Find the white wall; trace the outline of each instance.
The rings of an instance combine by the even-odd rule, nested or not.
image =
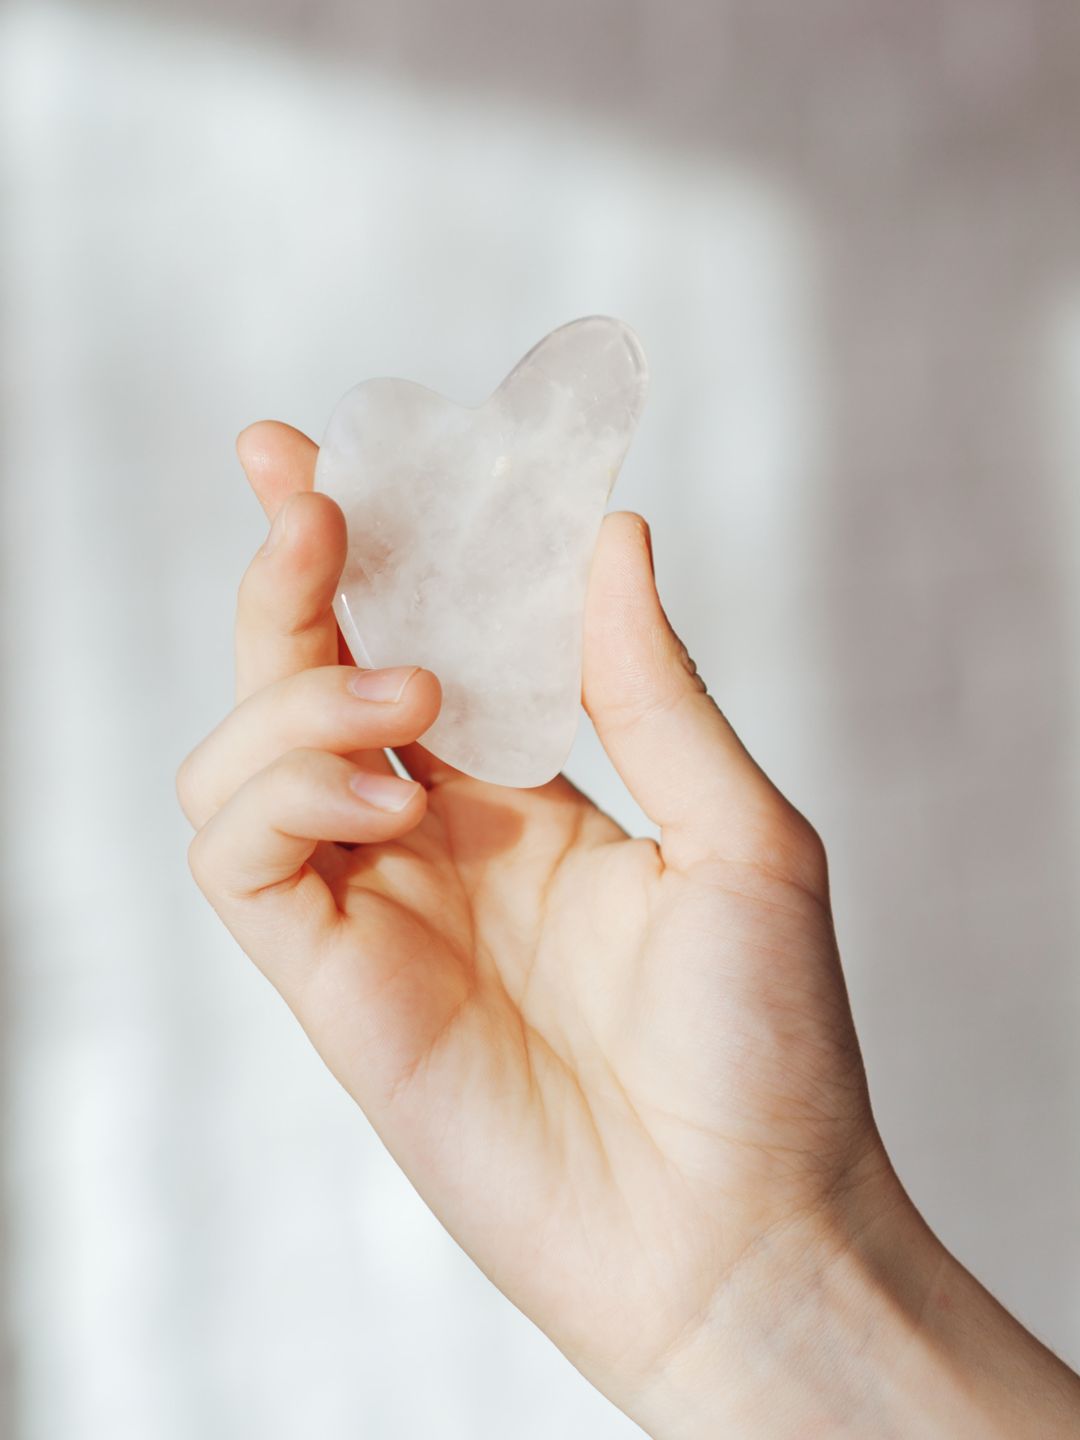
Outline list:
[[[791,23],[740,41],[751,7],[732,2],[708,14],[730,123],[688,135],[676,123],[709,80],[665,48],[660,6],[624,23],[639,47],[610,57],[666,126],[633,124],[634,104],[553,100],[503,65],[498,85],[409,71],[406,19],[393,60],[363,44],[365,8],[326,7],[354,45],[275,40],[256,25],[85,6],[13,5],[0,23],[3,189],[5,864],[4,1070],[8,1404],[16,1440],[256,1437],[613,1437],[634,1432],[480,1276],[433,1221],[190,882],[171,780],[179,759],[229,706],[234,587],[264,528],[231,452],[237,430],[269,414],[319,434],[338,395],[366,375],[399,373],[476,404],[541,334],[580,313],[620,314],[642,335],[654,373],[648,411],[615,496],[652,519],[661,589],[703,673],[751,747],[830,842],[838,920],[879,1118],[904,1180],[949,1244],[1051,1344],[1080,1361],[1076,871],[1080,856],[1077,456],[1075,260],[1060,245],[1065,204],[1038,104],[1080,120],[1080,100],[1046,100],[1053,37],[1023,25],[1024,0],[951,12],[968,26],[931,35],[935,87],[909,59],[912,35],[822,29],[815,46]],[[584,728],[570,773],[628,824],[640,824]],[[813,79],[810,118],[788,113],[783,67]]]

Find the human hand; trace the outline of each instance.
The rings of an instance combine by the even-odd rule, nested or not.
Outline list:
[[[767,1311],[820,1310],[820,1296],[887,1265],[874,1238],[902,1226],[913,1255],[936,1254],[893,1173],[874,1124],[834,940],[824,850],[813,829],[754,763],[707,692],[659,605],[645,522],[622,512],[605,518],[592,566],[585,619],[583,701],[610,759],[661,837],[632,839],[563,777],[529,791],[476,782],[438,761],[417,742],[439,711],[438,678],[423,670],[359,672],[349,663],[330,608],[347,546],[343,516],[330,498],[311,492],[316,446],[288,427],[264,422],[237,442],[248,477],[275,526],[240,585],[237,621],[237,707],[182,763],[177,791],[196,832],[188,858],[197,881],[234,936],[284,997],[333,1073],[355,1098],[427,1203],[483,1270],[617,1404],[659,1436],[706,1434],[716,1419],[762,1414],[762,1353],[775,1371],[786,1323]],[[897,1308],[922,1306],[930,1284],[914,1280]],[[395,777],[384,750],[393,748],[414,780]],[[796,1345],[808,1373],[821,1360]]]

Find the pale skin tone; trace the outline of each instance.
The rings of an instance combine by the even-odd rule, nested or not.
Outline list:
[[[292,1009],[327,1065],[363,1109],[431,1209],[486,1273],[604,1393],[658,1440],[711,1436],[1062,1436],[1080,1434],[1080,1381],[975,1283],[924,1225],[894,1174],[874,1123],[834,939],[825,854],[814,829],[756,766],[698,677],[657,598],[646,522],[626,512],[606,517],[592,564],[584,628],[583,703],[623,783],[660,831],[660,841],[630,837],[562,776],[532,791],[488,786],[445,766],[417,743],[440,709],[438,676],[406,663],[389,671],[358,671],[345,650],[330,610],[347,543],[341,510],[311,489],[316,447],[291,427],[264,421],[240,435],[238,454],[274,528],[241,581],[237,618],[237,706],[180,766],[177,792],[194,829],[191,870],[221,918]],[[412,779],[395,775],[386,750],[393,750]]]

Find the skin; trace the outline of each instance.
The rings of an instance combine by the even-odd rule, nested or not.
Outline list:
[[[599,1388],[652,1435],[1066,1435],[1080,1427],[1080,1383],[981,1289],[924,1226],[892,1169],[873,1120],[831,922],[826,859],[819,836],[752,760],[707,692],[656,595],[648,528],[639,515],[607,516],[593,560],[585,618],[583,702],[610,759],[662,838],[631,838],[564,777],[527,792],[482,784],[439,762],[416,742],[439,712],[440,684],[431,671],[359,672],[351,663],[330,608],[347,547],[344,517],[330,498],[311,492],[316,446],[289,426],[263,421],[238,437],[240,461],[274,528],[242,579],[237,608],[237,706],[179,767],[177,793],[195,831],[188,858],[196,880],[226,925],[288,1003],[333,1074],[361,1106],[427,1203],[483,1270]],[[350,692],[360,674],[382,699]],[[391,748],[413,779],[394,775]]]

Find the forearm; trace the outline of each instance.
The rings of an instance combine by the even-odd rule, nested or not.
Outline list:
[[[852,1436],[862,1440],[951,1440],[969,1436],[984,1440],[1062,1440],[1080,1434],[1080,1379],[1005,1311],[940,1244],[905,1198],[874,1226],[851,1238],[821,1233],[800,1252],[771,1266],[769,1245],[731,1281],[711,1313],[684,1346],[671,1354],[632,1407],[635,1417],[656,1440],[711,1440],[727,1435],[766,1440],[810,1440]]]

